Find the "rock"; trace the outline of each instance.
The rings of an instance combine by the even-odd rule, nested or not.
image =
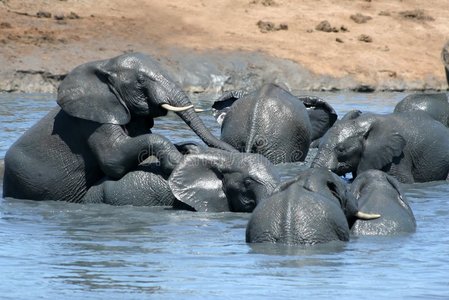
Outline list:
[[[65,19],[65,18],[64,14],[56,14],[55,16],[54,14],[54,19],[60,21]]]
[[[314,28],[318,31],[329,32],[338,32],[338,29],[336,28],[331,26],[330,23],[326,20],[325,20],[321,22]]]
[[[342,39],[338,38],[336,38],[336,42],[340,43],[344,43]]]
[[[73,12],[70,12],[70,14],[66,16],[68,20],[69,19],[80,19],[81,17],[77,14]]]
[[[0,25],[0,29],[11,29],[12,27],[12,25],[8,22],[1,22]]]
[[[364,42],[369,43],[373,42],[373,40],[370,36],[365,34],[361,34],[358,38],[359,41],[363,41]]]
[[[355,23],[360,24],[365,23],[370,20],[372,19],[372,17],[363,15],[359,13],[358,13],[354,15],[349,16],[351,17],[349,18],[355,22]]]
[[[36,16],[39,18],[51,18],[52,14],[50,12],[46,11],[40,11],[36,13]]]
[[[273,0],[254,0],[249,3],[251,4],[260,4],[264,6],[277,6],[277,3]]]
[[[257,23],[257,25],[262,33],[265,33],[273,31],[284,30],[288,30],[288,25],[284,23],[277,25],[274,23],[269,21],[265,21],[259,20]]]
[[[387,11],[382,11],[377,15],[382,16],[391,16],[391,13]]]
[[[432,17],[428,15],[426,15],[424,11],[419,9],[414,9],[416,10],[407,11],[403,11],[398,14],[402,17],[402,18],[407,19],[419,21],[432,21],[436,20]]]

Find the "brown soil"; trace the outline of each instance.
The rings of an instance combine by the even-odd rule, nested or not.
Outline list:
[[[350,77],[361,84],[375,87],[388,85],[391,80],[403,82],[405,89],[447,89],[441,54],[442,47],[449,38],[449,7],[446,1],[396,0],[242,0],[238,1],[214,0],[135,0],[131,1],[113,0],[84,1],[80,0],[0,0],[0,82],[17,71],[30,70],[34,72],[56,76],[64,74],[80,63],[96,59],[102,59],[130,51],[140,51],[163,57],[174,48],[189,49],[193,51],[254,51],[293,61],[317,77],[345,78]],[[315,30],[316,26],[325,20],[332,24],[330,32]],[[350,17],[363,18],[364,22],[355,21]]]

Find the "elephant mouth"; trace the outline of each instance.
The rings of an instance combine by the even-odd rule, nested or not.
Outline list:
[[[353,167],[348,164],[344,163],[339,163],[336,169],[334,170],[333,170],[337,175],[342,176],[346,175],[348,173],[352,172]]]

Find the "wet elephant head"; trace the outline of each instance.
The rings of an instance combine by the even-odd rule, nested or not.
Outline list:
[[[374,211],[382,216],[375,220],[357,220],[350,225],[352,233],[358,235],[386,235],[410,233],[415,232],[416,228],[416,223],[414,215],[406,197],[398,181],[393,177],[379,170],[369,170],[359,175],[350,185],[349,190],[357,200],[359,209],[366,211]]]
[[[127,124],[136,116],[146,117],[151,124],[153,118],[165,115],[169,111],[175,111],[207,145],[214,147],[234,151],[232,147],[216,138],[209,132],[195,112],[192,104],[187,96],[175,82],[165,73],[154,59],[141,53],[131,53],[118,56],[111,59],[91,62],[79,66],[69,73],[59,86],[57,102],[66,113],[72,116],[101,123],[106,123],[123,125]]]
[[[394,158],[401,155],[406,143],[405,139],[391,126],[384,126],[382,119],[375,115],[369,114],[362,114],[357,111],[351,111],[341,120],[336,122],[332,128],[323,136],[319,146],[318,152],[312,163],[311,168],[324,167],[334,172],[339,175],[344,175],[351,172],[357,174],[369,169],[381,169],[393,161]]]
[[[214,150],[206,153],[187,155],[175,169],[169,179],[170,188],[177,199],[183,204],[185,208],[197,211],[219,212],[223,211],[246,212],[252,212],[256,205],[271,194],[279,182],[279,177],[272,164],[265,158],[259,154],[233,153],[224,151]]]
[[[316,168],[304,171],[297,177],[280,185],[271,197],[264,200],[254,211],[247,226],[246,235],[246,241],[252,243],[259,243],[263,242],[287,244],[314,244],[323,243],[335,240],[349,241],[349,224],[357,219],[370,219],[379,218],[378,214],[370,214],[358,211],[356,197],[349,193],[343,180],[328,170]]]

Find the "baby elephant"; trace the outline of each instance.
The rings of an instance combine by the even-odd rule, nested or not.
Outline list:
[[[416,229],[416,223],[414,215],[401,189],[397,180],[391,176],[379,170],[370,170],[361,174],[354,180],[349,189],[358,201],[358,206],[360,210],[375,211],[382,215],[379,219],[368,221],[356,220],[351,228],[351,232],[356,235],[388,235],[406,233],[413,233]]]
[[[294,245],[310,245],[329,242],[337,240],[348,241],[350,236],[349,223],[353,223],[357,218],[368,219],[378,218],[380,215],[361,213],[357,207],[357,202],[354,196],[348,192],[345,184],[341,178],[326,169],[308,169],[292,180],[281,184],[276,190],[273,195],[260,203],[255,209],[246,228],[246,242],[253,243],[260,243],[264,242]]]

